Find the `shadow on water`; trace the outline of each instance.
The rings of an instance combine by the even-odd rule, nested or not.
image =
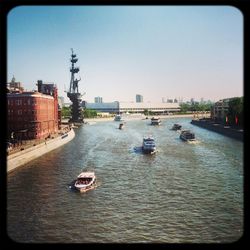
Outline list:
[[[68,184],[67,185],[70,191],[76,192],[80,193],[74,185],[77,179],[75,179]],[[94,189],[100,186],[101,185],[101,181],[98,181],[98,179],[94,185]]]
[[[158,150],[154,151],[156,152],[150,153],[144,153],[142,149],[142,146],[138,147],[139,146],[135,147],[134,148],[130,150],[130,152],[143,155],[154,155],[158,152],[160,151]]]
[[[130,151],[133,152],[137,154],[143,154],[143,151],[141,146],[139,147],[137,147],[139,146],[135,147]]]

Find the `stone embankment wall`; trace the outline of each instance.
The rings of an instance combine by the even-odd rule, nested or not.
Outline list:
[[[53,139],[46,142],[47,143],[42,143],[19,152],[12,154],[7,157],[7,171],[8,173],[25,164],[30,161],[35,159],[71,141],[75,136],[75,132],[72,128],[68,133],[65,133],[65,134]]]
[[[233,128],[219,124],[214,123],[214,122],[203,120],[192,120],[191,123],[192,124],[196,125],[203,128],[216,132],[234,139],[241,141],[243,141],[243,130]]]

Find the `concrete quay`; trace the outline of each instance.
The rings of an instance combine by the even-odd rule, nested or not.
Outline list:
[[[191,124],[196,125],[198,126],[212,131],[237,140],[239,141],[243,141],[243,138],[244,130],[240,128],[236,128],[231,126],[227,126],[223,124],[217,123],[214,121],[210,119],[193,119],[191,122]]]
[[[29,162],[30,161],[35,159],[57,148],[58,148],[72,140],[75,136],[75,133],[73,127],[70,131],[51,140],[49,140],[39,144],[32,147],[28,147],[28,148],[9,155],[7,157],[7,162],[6,160],[7,166],[7,173],[11,172],[17,168]]]

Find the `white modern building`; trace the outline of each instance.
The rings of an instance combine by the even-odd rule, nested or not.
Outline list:
[[[119,112],[119,102],[115,102],[101,103],[91,103],[85,102],[85,108],[88,109],[94,110],[98,112],[102,112],[117,113]]]
[[[119,112],[122,113],[129,112],[142,113],[146,110],[153,112],[162,113],[162,114],[170,112],[175,112],[180,111],[180,107],[178,103],[163,103],[159,102],[137,103],[126,103],[120,102],[119,108]]]
[[[120,113],[125,113],[129,112],[136,113],[144,113],[145,110],[161,114],[164,114],[176,112],[180,111],[180,108],[179,103],[173,103],[149,102],[145,103],[129,102],[120,102],[116,101],[118,102],[104,103],[86,103],[86,108],[89,109],[95,110],[98,112]]]

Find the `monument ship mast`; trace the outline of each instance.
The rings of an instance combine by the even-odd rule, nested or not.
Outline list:
[[[69,122],[76,123],[83,123],[83,116],[81,102],[81,96],[83,96],[79,93],[78,86],[78,82],[82,79],[76,79],[75,76],[79,71],[79,67],[75,67],[75,63],[79,60],[76,57],[76,53],[75,55],[72,48],[71,60],[71,66],[70,70],[71,74],[70,87],[68,93],[67,91],[67,96],[71,101],[72,102],[71,109],[71,117],[69,121]]]

